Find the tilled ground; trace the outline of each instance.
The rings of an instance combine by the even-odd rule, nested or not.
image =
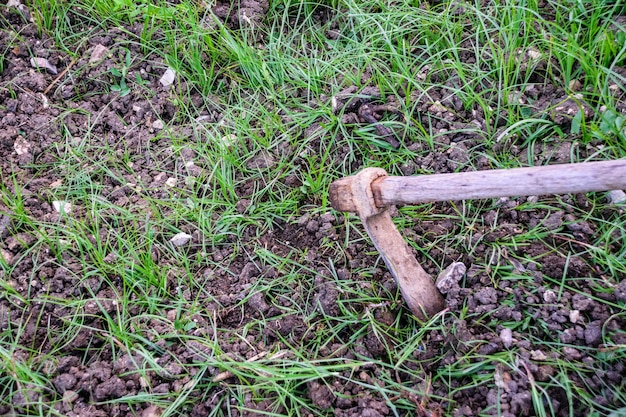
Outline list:
[[[532,401],[537,381],[546,383],[557,375],[567,375],[569,383],[596,396],[595,402],[610,409],[624,406],[613,393],[624,387],[626,276],[592,268],[589,249],[597,243],[599,229],[623,215],[622,208],[608,204],[597,210],[598,202],[583,195],[544,198],[546,209],[527,199],[502,199],[487,207],[470,233],[457,221],[459,206],[451,203],[430,206],[440,218],[412,223],[402,231],[408,239],[427,249],[428,258],[418,255],[428,271],[436,276],[441,266],[460,261],[469,267],[462,286],[453,286],[447,294],[449,333],[434,329],[420,348],[390,375],[378,362],[394,364],[397,359],[387,357],[388,346],[405,337],[387,338],[356,323],[310,353],[289,351],[294,346],[314,346],[327,321],[341,317],[344,307],[359,309],[390,329],[409,318],[401,303],[371,306],[341,291],[336,280],[355,279],[363,284],[362,292],[384,289],[393,298],[397,288],[365,239],[342,248],[338,255],[327,242],[345,242],[347,228],[340,214],[309,209],[317,202],[304,198],[301,212],[290,222],[279,220],[261,233],[253,224],[238,236],[228,235],[208,252],[195,225],[179,226],[191,236],[187,256],[207,256],[213,266],[195,270],[197,285],[178,285],[174,275],[180,272],[170,253],[156,245],[147,252],[147,265],[172,268],[164,288],[186,302],[199,301],[203,308],[188,315],[174,304],[151,311],[146,304],[119,306],[118,298],[128,284],[117,277],[91,275],[84,262],[114,263],[120,253],[109,253],[103,260],[86,259],[72,242],[61,252],[51,249],[57,242],[46,242],[44,226],[33,230],[21,215],[53,228],[64,222],[51,197],[57,187],[69,186],[63,169],[46,170],[72,148],[82,149],[87,141],[91,152],[82,167],[103,199],[132,213],[155,215],[145,199],[171,199],[168,181],[202,178],[208,168],[190,147],[173,152],[171,137],[194,134],[195,123],[220,123],[220,107],[209,108],[194,122],[179,121],[180,104],[173,100],[172,88],[159,82],[168,67],[157,59],[137,60],[128,73],[128,79],[141,79],[151,94],[107,92],[112,82],[110,68],[120,68],[125,59],[118,42],[130,33],[141,34],[142,26],[111,30],[89,38],[76,59],[58,52],[53,43],[15,10],[0,5],[7,27],[0,32],[0,50],[5,51],[0,78],[0,166],[4,190],[22,189],[23,214],[0,204],[0,249],[5,262],[0,309],[0,331],[24,348],[10,353],[15,363],[26,362],[53,382],[47,389],[13,386],[14,397],[0,406],[0,414],[29,413],[31,402],[48,401],[64,416],[157,416],[161,411],[156,405],[136,400],[127,403],[118,399],[149,393],[162,399],[191,387],[202,362],[214,355],[202,341],[219,333],[221,353],[235,361],[254,360],[260,357],[303,358],[316,362],[372,358],[371,364],[329,379],[308,381],[301,390],[312,406],[342,416],[394,416],[393,401],[366,385],[384,385],[385,378],[410,379],[418,369],[426,378],[408,382],[431,394],[430,398],[406,397],[416,405],[414,415],[442,415],[453,405],[454,415],[534,415]],[[500,123],[484,119],[480,109],[465,110],[459,100],[443,91],[412,97],[416,117],[440,133],[434,151],[426,150],[400,167],[405,174],[491,168],[480,132]],[[236,376],[210,367],[202,389],[190,390],[190,405],[182,415],[207,416],[217,406],[234,415],[255,415],[255,410],[288,413],[271,398],[249,395],[225,398],[224,384],[238,384]],[[493,381],[457,391],[438,382],[429,387],[426,377],[453,363],[506,352],[516,351],[516,370],[497,362],[489,369],[475,369],[495,377]],[[522,93],[519,100],[533,103],[533,113],[550,112],[553,121],[566,127],[579,108],[592,112],[552,85],[539,83]],[[283,259],[295,252],[306,254],[309,276],[270,299],[255,290],[254,282],[280,280],[285,274],[279,267],[253,254],[259,247]],[[598,152],[600,145],[581,145],[566,140],[547,142],[534,151],[534,164],[562,163]],[[346,123],[371,123],[361,108],[370,101],[350,100],[358,90],[349,88],[337,95]],[[128,354],[110,326],[110,316],[131,327],[150,355]],[[555,415],[566,415],[571,405],[579,415],[586,415],[557,383],[547,390]],[[246,164],[264,170],[279,156],[306,165],[287,145],[283,155],[261,154]],[[245,217],[256,184],[244,183],[235,191],[240,198],[237,211]],[[539,226],[546,232],[540,240],[517,247],[507,243]],[[102,161],[96,166],[98,148],[112,150],[132,166]],[[104,242],[119,228],[130,226],[111,215],[111,223],[97,229]],[[512,156],[524,162],[530,153],[521,143],[502,142]],[[608,236],[610,250],[623,259],[623,236]],[[268,7],[250,3],[245,19],[259,19]],[[295,174],[280,179],[285,187],[301,187],[301,179]],[[71,214],[90,227],[86,209],[76,205]],[[240,21],[217,7],[215,14],[236,26]],[[493,283],[494,269],[509,270],[509,278]],[[418,152],[425,144],[401,137],[405,145]],[[352,148],[336,148],[333,158],[341,162]],[[55,70],[32,64],[31,57],[44,58]],[[462,241],[452,245],[441,241],[441,236],[458,235]],[[553,340],[556,333],[562,345],[552,351],[543,340]],[[519,330],[507,331],[506,323],[527,321]],[[579,365],[579,370],[554,368],[558,362]],[[144,53],[138,45],[129,44],[134,58]],[[189,100],[200,108],[206,99],[192,95]],[[375,86],[363,94],[380,100]],[[364,384],[348,382],[356,371]],[[583,219],[583,213],[595,209],[595,218]],[[494,253],[494,242],[502,242],[501,253]],[[393,109],[395,102],[389,98],[383,105]],[[458,385],[472,379],[460,375]],[[249,411],[236,411],[241,402]],[[623,352],[609,359],[613,349]],[[568,285],[556,285],[565,276]],[[359,278],[356,271],[371,271]],[[171,339],[156,336],[172,333]]]

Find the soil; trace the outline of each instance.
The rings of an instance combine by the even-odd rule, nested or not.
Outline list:
[[[626,343],[625,323],[626,277],[591,268],[588,249],[594,245],[599,224],[624,215],[619,207],[608,205],[592,219],[582,215],[597,203],[585,195],[544,198],[560,212],[534,205],[526,210],[527,199],[500,199],[467,234],[454,220],[458,207],[451,203],[434,204],[428,209],[441,215],[437,221],[412,222],[402,233],[417,246],[428,247],[428,256],[416,253],[425,269],[435,277],[442,266],[461,261],[468,268],[464,280],[446,290],[448,332],[433,330],[407,366],[421,367],[423,375],[433,375],[438,368],[473,355],[492,355],[516,347],[518,370],[494,363],[496,382],[450,393],[442,384],[430,386],[431,399],[413,398],[416,416],[437,416],[454,401],[454,416],[490,414],[531,416],[534,381],[546,381],[562,371],[544,363],[546,358],[558,358],[595,370],[591,374],[565,369],[569,382],[596,395],[596,402],[610,408],[625,406],[606,393],[606,386],[624,386],[626,362],[618,357],[605,369],[593,365],[595,354]],[[114,205],[134,211],[150,211],[135,185],[141,177],[151,198],[170,198],[164,187],[173,171],[197,178],[205,169],[192,150],[172,151],[170,136],[159,134],[165,125],[174,132],[192,132],[193,125],[179,118],[180,109],[160,80],[167,66],[157,59],[137,60],[128,73],[129,80],[140,76],[153,95],[107,92],[112,81],[109,68],[120,68],[124,60],[118,41],[129,33],[140,34],[142,26],[108,30],[87,40],[76,59],[58,51],[53,42],[24,17],[24,9],[0,6],[4,21],[0,37],[0,51],[6,51],[0,76],[0,168],[4,187],[12,191],[16,180],[20,186],[25,213],[43,223],[56,224],[61,216],[50,199],[50,191],[64,181],[63,171],[41,169],[55,163],[63,150],[87,140],[135,162],[132,170],[95,178],[100,194]],[[0,205],[1,255],[14,267],[9,274],[3,271],[4,288],[0,301],[0,331],[22,328],[18,344],[36,349],[47,359],[35,365],[54,383],[47,391],[22,386],[9,405],[0,406],[0,415],[27,411],[27,404],[39,398],[55,399],[58,412],[68,416],[158,416],[161,410],[153,404],[110,401],[147,392],[166,398],[186,386],[197,369],[190,365],[213,355],[203,343],[174,338],[167,343],[153,335],[174,332],[171,324],[185,314],[173,307],[130,321],[149,350],[159,353],[158,367],[147,363],[143,356],[119,355],[118,344],[102,317],[120,313],[116,294],[123,291],[123,283],[83,277],[83,259],[70,248],[59,258],[50,250],[29,251],[40,236],[19,221],[19,215]],[[197,270],[195,275],[208,284],[209,297],[196,287],[168,288],[187,300],[206,299],[205,313],[184,318],[193,325],[185,332],[199,338],[210,337],[217,327],[223,332],[222,353],[238,360],[252,359],[264,351],[290,356],[289,346],[306,344],[315,337],[313,329],[341,316],[342,302],[369,312],[380,322],[392,326],[409,315],[401,302],[373,307],[342,294],[335,281],[353,277],[356,271],[371,271],[369,279],[392,294],[398,293],[391,275],[379,266],[373,248],[367,242],[351,243],[340,256],[330,253],[328,242],[345,242],[346,228],[342,216],[334,211],[319,212],[316,197],[306,197],[291,221],[278,220],[262,234],[252,226],[236,237],[228,236],[208,255],[216,264],[228,260],[228,268]],[[443,90],[430,90],[430,96],[411,96],[415,120],[440,133],[432,150],[406,136],[398,139],[418,156],[398,167],[405,174],[492,168],[490,160],[481,155],[486,136],[504,132],[504,121],[484,120],[481,108],[464,109],[460,100]],[[303,391],[313,406],[338,416],[392,416],[395,412],[378,392],[345,380],[354,377],[346,373],[333,379],[309,381]],[[279,279],[283,273],[272,265],[249,256],[259,246],[286,258],[295,249],[307,253],[312,287],[292,283],[292,294],[269,299],[251,285],[259,278]],[[362,379],[380,385],[383,372],[374,361],[387,361],[385,339],[363,331],[350,345],[341,337],[307,354],[310,360],[372,358],[372,365],[358,370]],[[515,98],[537,114],[546,112],[565,130],[581,106],[548,80],[538,65],[535,85]],[[336,95],[335,103],[346,124],[376,124],[383,114],[364,110],[371,103],[384,112],[397,107],[392,96],[384,100],[376,86],[369,86],[356,101],[349,98],[358,91],[353,86]],[[216,407],[230,408],[232,398],[224,399],[220,383],[236,383],[236,377],[216,368],[206,378],[208,389],[192,391],[191,397],[198,399],[185,415],[206,416]],[[573,153],[582,159],[599,151],[602,144],[552,140],[537,142],[533,155],[535,164],[570,162]],[[242,1],[238,11],[218,0],[213,12],[234,28],[244,24],[262,24],[268,3]],[[572,401],[577,415],[587,415],[555,383],[548,393],[556,415],[566,415]],[[83,327],[69,334],[61,349],[49,339],[49,328],[66,329],[67,317],[81,314]],[[253,415],[259,412],[287,413],[274,402],[246,396],[243,400],[249,411],[231,415]],[[508,138],[497,144],[524,164],[530,154],[523,139]],[[549,232],[529,246],[517,247],[508,243],[540,225]],[[240,198],[236,209],[245,216],[255,184],[245,184],[235,191]],[[248,161],[248,167],[261,170],[273,165],[277,156],[268,152]],[[189,255],[202,252],[202,237],[192,228],[181,239],[191,241]],[[555,332],[566,347],[556,352],[528,340],[549,339]],[[528,319],[529,338],[503,325]],[[221,110],[215,106],[200,116],[210,123],[219,123]],[[493,269],[509,269],[513,278],[493,283]],[[439,239],[453,232],[466,240],[452,247]],[[338,146],[333,157],[340,163],[353,148]],[[45,58],[51,69],[33,67],[31,57]],[[154,263],[167,265],[168,255],[154,250]],[[297,175],[283,180],[288,187],[303,186]],[[71,304],[26,301],[56,299],[84,301]],[[145,306],[128,306],[127,314],[145,313]],[[15,351],[12,358],[18,362],[30,356],[26,351]],[[619,237],[613,237],[615,255],[623,252]],[[297,305],[302,314],[283,315],[283,311]],[[130,43],[133,56],[141,57],[145,51]],[[621,112],[626,110],[624,96],[615,97]],[[247,326],[266,317],[266,328]],[[493,242],[502,242],[502,253],[493,254]],[[555,284],[564,276],[571,280],[565,288]],[[309,320],[309,312],[320,310],[315,323]],[[205,103],[198,94],[189,97],[192,103]],[[328,259],[333,258],[336,277],[331,276]],[[303,134],[314,135],[318,126],[313,125]],[[284,156],[299,161],[288,147]],[[459,80],[451,76],[444,84],[451,86]],[[100,229],[103,238],[114,230]],[[94,168],[85,163],[86,177]],[[396,378],[406,378],[401,367]],[[346,333],[361,328],[355,323]],[[626,68],[613,69],[626,75]],[[407,381],[417,386],[425,381]],[[516,259],[533,259],[523,264]]]

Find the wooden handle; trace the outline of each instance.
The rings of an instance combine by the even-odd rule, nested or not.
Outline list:
[[[401,177],[385,176],[373,182],[372,189],[377,206],[417,204],[438,201],[447,201],[533,195],[579,193],[597,191],[605,191],[626,188],[626,159],[611,161],[593,162],[469,172]]]
[[[350,191],[349,195],[355,212],[359,215],[367,233],[396,281],[407,304],[416,317],[423,319],[433,316],[444,308],[444,298],[437,288],[433,280],[417,261],[410,248],[394,224],[389,212],[386,208],[377,208],[373,197],[371,183],[377,179],[387,175],[384,169],[376,168],[366,168],[350,178]]]

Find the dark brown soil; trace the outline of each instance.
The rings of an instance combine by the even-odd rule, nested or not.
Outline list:
[[[190,149],[172,150],[171,136],[191,132],[193,126],[180,118],[180,109],[159,80],[168,66],[157,58],[137,59],[127,78],[141,77],[151,94],[134,90],[124,96],[107,92],[112,81],[109,69],[124,64],[118,40],[143,28],[112,29],[87,40],[76,59],[60,52],[50,39],[13,8],[2,7],[0,98],[0,168],[3,190],[10,194],[21,188],[24,214],[12,211],[0,202],[0,248],[10,267],[3,267],[0,297],[0,329],[4,340],[17,340],[24,349],[9,353],[13,359],[39,371],[53,382],[48,388],[10,387],[15,396],[0,406],[0,416],[35,413],[28,405],[39,400],[52,403],[65,416],[159,416],[162,408],[139,400],[111,401],[149,393],[165,401],[195,379],[200,364],[215,355],[203,341],[219,333],[221,353],[241,362],[262,354],[294,358],[299,354],[312,361],[371,358],[371,364],[329,379],[305,381],[301,389],[303,400],[322,413],[339,416],[446,415],[535,415],[532,400],[535,384],[560,378],[593,395],[604,410],[626,406],[616,392],[625,387],[626,363],[624,359],[626,279],[621,273],[590,267],[598,230],[624,215],[620,207],[608,205],[601,194],[541,198],[543,206],[525,198],[466,204],[469,212],[482,214],[474,224],[461,224],[458,203],[432,204],[419,223],[399,212],[408,241],[426,250],[415,253],[431,275],[453,262],[463,262],[468,268],[465,279],[447,293],[446,332],[432,330],[425,343],[391,375],[380,363],[394,364],[399,358],[388,358],[388,344],[404,344],[411,335],[387,337],[363,329],[363,323],[347,324],[342,333],[320,336],[327,322],[340,322],[345,307],[366,313],[390,330],[412,318],[397,296],[397,288],[366,239],[334,251],[346,241],[346,225],[340,213],[318,210],[319,196],[304,196],[299,212],[268,227],[249,226],[236,236],[226,234],[219,244],[206,246],[194,226],[178,225],[192,237],[188,256],[208,256],[207,267],[193,271],[197,285],[177,286],[173,275],[181,271],[170,253],[155,248],[145,254],[155,267],[172,268],[163,291],[180,294],[181,303],[157,302],[154,312],[148,304],[120,306],[117,300],[127,284],[113,274],[109,277],[91,276],[79,249],[58,250],[19,216],[27,216],[42,225],[60,224],[49,191],[66,184],[68,172],[55,165],[65,151],[89,140],[90,147],[111,149],[134,163],[130,171],[118,163],[94,167],[95,153],[83,164],[85,176],[112,205],[147,214],[152,210],[135,187],[140,177],[152,199],[169,199],[164,185],[171,173],[183,173],[192,178],[204,175],[200,157]],[[428,96],[411,96],[416,120],[441,133],[432,149],[407,137],[399,139],[418,156],[397,167],[404,175],[493,168],[492,162],[483,156],[486,135],[499,134],[506,126],[484,120],[480,109],[465,109],[457,98],[433,89]],[[274,399],[246,395],[236,399],[224,385],[236,385],[246,380],[209,367],[198,389],[190,389],[190,403],[179,415],[208,416],[218,406],[224,414],[247,415],[268,412],[278,415],[292,412]],[[503,359],[477,371],[496,378],[455,392],[438,380],[430,386],[427,378],[459,361],[478,361],[487,354]],[[579,108],[562,90],[547,82],[524,92],[536,113],[550,111],[554,122],[565,128]],[[286,272],[254,252],[259,248],[286,259],[293,253],[305,253],[308,270],[300,281],[286,282],[271,298],[254,287],[256,282],[282,281]],[[568,140],[535,142],[534,164],[570,162],[573,154],[582,159],[599,151],[599,143],[580,144]],[[362,106],[381,97],[377,87],[368,87],[361,102],[350,101],[351,88],[339,95],[346,125],[374,123],[385,114],[363,116]],[[239,11],[231,10],[228,2],[218,2],[214,13],[234,27],[249,21],[260,25],[268,4],[244,1]],[[368,386],[383,385],[389,377],[431,394],[422,398],[400,393],[402,402],[415,405],[411,411],[392,407],[397,398],[386,398]],[[547,391],[555,415],[588,415],[556,382]],[[386,305],[373,306],[344,291],[337,282],[350,279],[363,284],[362,293],[385,294]],[[113,316],[134,329],[133,350],[117,339],[107,317]],[[523,164],[530,155],[522,139],[495,144]],[[240,199],[235,208],[243,217],[249,212],[254,185],[244,183],[235,191]],[[623,261],[623,236],[609,236],[606,248]],[[268,153],[248,161],[248,168],[266,169],[276,156]],[[337,161],[360,161],[360,155],[345,159],[352,149],[341,144],[333,156]],[[45,58],[59,74],[31,66],[31,57]],[[98,230],[104,242],[124,223],[113,223]],[[201,115],[212,124],[221,120],[218,106]],[[283,180],[286,187],[301,187],[301,179],[296,174]],[[184,306],[199,299],[203,309],[186,313]],[[551,350],[543,340],[553,340],[555,333],[562,344]],[[106,48],[109,53],[90,63],[97,48]],[[145,56],[140,46],[129,44],[134,57]],[[497,270],[508,271],[508,279],[493,280]],[[304,166],[291,148],[285,156]],[[198,106],[206,100],[193,94],[189,99]],[[453,383],[470,385],[471,374]],[[115,252],[97,262],[115,262]],[[504,363],[514,353],[515,370]],[[452,235],[460,236],[458,243],[441,240]],[[293,352],[293,346],[312,348],[307,352]],[[396,105],[391,97],[384,104],[388,110]],[[235,411],[237,400],[249,411]],[[569,365],[555,369],[555,359]],[[621,349],[621,355],[611,356],[611,349]],[[538,235],[529,244],[526,233]],[[315,135],[316,124],[304,134]],[[161,134],[165,124],[173,134]],[[368,384],[345,382],[357,378]],[[416,369],[425,377],[415,380]],[[172,333],[171,339],[156,336]]]

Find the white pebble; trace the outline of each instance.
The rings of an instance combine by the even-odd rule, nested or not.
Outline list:
[[[186,244],[191,240],[192,236],[183,232],[182,232],[175,235],[170,239],[170,244],[171,242],[174,246],[178,246],[178,247],[182,246]]]
[[[234,145],[237,141],[238,139],[237,135],[233,134],[227,134],[221,138],[221,143],[224,147],[229,148]]]
[[[512,334],[512,330],[508,328],[503,328],[500,333],[500,338],[502,341],[504,347],[508,349],[512,344],[513,340]]]
[[[6,264],[11,265],[12,265],[14,257],[13,257],[12,253],[6,250],[2,249],[0,249],[0,259],[2,259]]]
[[[542,53],[537,50],[533,48],[531,48],[525,52],[529,59],[536,62],[540,60],[542,57]]]
[[[55,211],[60,213],[63,212],[67,214],[68,214],[72,211],[72,207],[71,203],[64,201],[53,201],[52,204]]]
[[[47,59],[38,57],[34,57],[30,59],[30,63],[32,67],[37,68],[41,68],[45,69],[50,73],[54,75],[58,74],[56,66],[52,65]]]
[[[466,272],[466,267],[463,263],[459,262],[454,262],[439,274],[436,280],[436,285],[439,290],[442,294],[448,293],[453,287],[457,286],[460,281],[464,276]]]
[[[21,136],[18,136],[15,141],[14,144],[14,149],[18,155],[28,154],[30,152],[31,144],[27,141]]]
[[[530,352],[530,356],[532,360],[537,361],[544,361],[547,359],[547,355],[542,351],[540,350],[531,350]]]
[[[547,303],[552,304],[556,302],[557,300],[557,295],[551,290],[546,290],[543,295],[543,300]]]
[[[97,44],[93,49],[91,53],[91,55],[89,61],[90,64],[94,64],[99,62],[103,60],[110,52],[110,51],[106,46],[99,44]]]
[[[174,82],[176,74],[175,70],[171,68],[168,68],[165,72],[160,79],[160,83],[165,87],[170,86]]]
[[[608,193],[608,198],[611,204],[618,204],[626,201],[626,193],[623,192],[625,191],[619,190],[613,190]]]

